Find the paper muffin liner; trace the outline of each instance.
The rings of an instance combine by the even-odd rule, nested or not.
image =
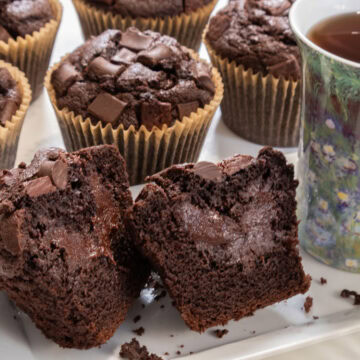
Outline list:
[[[224,82],[224,99],[221,105],[223,121],[234,133],[252,142],[264,145],[283,147],[298,147],[299,138],[301,103],[301,85],[300,81],[287,80],[283,77],[277,78],[271,75],[264,76],[260,73],[254,73],[252,69],[245,70],[243,66],[238,66],[235,61],[231,61],[218,55],[206,39],[207,27],[202,37],[213,65],[219,70]]]
[[[23,72],[22,72],[17,68],[1,60],[0,61],[0,68],[6,68],[10,73],[17,83],[21,93],[22,99],[21,103],[17,111],[10,120],[5,123],[5,127],[0,125],[0,169],[9,169],[13,167],[15,162],[19,138],[25,116],[31,101],[31,91],[29,83]]]
[[[148,18],[139,17],[135,18],[129,16],[125,17],[98,9],[83,0],[72,0],[78,14],[84,35],[86,39],[93,35],[97,36],[108,29],[119,29],[123,31],[132,26],[134,26],[143,31],[149,29],[175,38],[183,45],[196,51],[199,50],[201,42],[201,35],[218,0],[213,0],[208,4],[188,14],[182,14],[175,16]]]
[[[48,72],[45,79],[45,84],[61,130],[67,151],[75,151],[81,148],[103,144],[115,144],[126,161],[130,184],[134,185],[142,183],[146,177],[162,170],[174,164],[192,162],[197,161],[209,127],[213,117],[222,100],[224,88],[219,72],[213,67],[212,72],[212,78],[216,88],[213,100],[203,108],[200,108],[189,116],[175,122],[172,126],[163,125],[162,129],[154,127],[150,132],[143,124],[137,131],[133,125],[125,130],[123,124],[114,129],[109,123],[105,127],[99,121],[95,126],[89,118],[84,118],[65,108],[61,110],[57,107],[56,94],[51,82],[51,75],[66,57],[59,63],[55,64]],[[199,58],[193,53],[193,57]]]
[[[58,0],[49,0],[54,16],[54,18],[38,31],[24,37],[19,37],[15,40],[11,38],[6,44],[4,41],[0,41],[0,59],[10,63],[17,67],[24,72],[30,83],[34,100],[39,96],[43,87],[43,81],[47,71],[57,32],[62,16],[62,6]]]

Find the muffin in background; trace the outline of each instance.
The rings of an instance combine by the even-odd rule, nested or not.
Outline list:
[[[50,58],[57,32],[62,16],[62,6],[58,0],[4,0],[0,2],[0,59],[13,64],[25,73],[31,85],[34,100],[39,96],[42,90],[44,78],[49,65]]]
[[[213,17],[204,33],[204,41],[213,64],[221,73],[225,86],[225,93],[224,100],[221,106],[224,121],[227,126],[238,135],[259,144],[277,146],[297,146],[299,138],[300,114],[300,94],[301,62],[300,53],[289,25],[288,16],[289,10],[294,0],[275,0],[270,2],[263,0],[248,0],[242,1],[234,0],[226,7]]]
[[[194,161],[198,158],[206,133],[214,114],[222,99],[223,89],[222,81],[218,72],[172,38],[150,31],[142,32],[135,28],[130,28],[123,32],[116,30],[109,30],[97,37],[91,39],[49,70],[45,84],[57,116],[67,149],[71,151],[92,145],[105,144],[116,144],[125,159],[131,185],[141,183],[146,177],[176,163]]]
[[[5,169],[12,168],[15,162],[19,138],[25,116],[31,101],[31,90],[27,79],[23,73],[17,68],[0,60],[0,169]]]
[[[149,29],[175,38],[183,45],[196,51],[199,50],[201,42],[201,35],[218,0],[108,0],[72,0],[78,14],[85,38],[87,39],[94,35],[98,35],[108,29],[119,29],[123,31],[130,27],[134,26],[143,31]]]

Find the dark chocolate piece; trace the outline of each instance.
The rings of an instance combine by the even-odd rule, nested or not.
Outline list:
[[[102,57],[100,56],[94,59],[89,65],[88,69],[88,73],[96,78],[101,79],[99,78],[105,77],[104,76],[115,77],[125,70],[125,67],[121,65],[117,65],[113,64]]]
[[[173,54],[170,47],[166,45],[162,44],[159,44],[149,50],[145,50],[140,53],[139,54],[137,58],[138,61],[143,64],[147,66],[153,67],[159,64],[162,60],[170,58]]]
[[[80,75],[74,66],[68,62],[63,62],[58,69],[53,72],[52,77],[52,81],[58,92],[62,95],[63,95],[67,92],[68,88],[74,84],[80,77]]]
[[[137,54],[125,48],[123,48],[117,52],[111,59],[111,61],[117,64],[124,64],[129,65],[135,61],[137,57]]]
[[[222,173],[221,169],[216,165],[213,163],[204,161],[202,162],[196,163],[193,168],[194,173],[199,176],[207,180],[208,180],[216,182],[221,181],[223,176]]]
[[[51,180],[49,176],[45,176],[30,181],[25,183],[24,184],[25,189],[28,196],[32,198],[34,198],[51,193],[55,192],[57,188],[53,185]]]
[[[170,103],[165,103],[161,102],[151,103],[144,102],[141,106],[141,119],[142,123],[149,131],[155,126],[161,128],[163,124],[167,124],[168,126],[171,124],[172,118],[171,113],[172,107]]]
[[[182,117],[187,117],[191,115],[191,113],[196,112],[199,108],[199,103],[196,101],[192,102],[179,104],[177,106],[179,114],[179,118],[180,120],[184,118]]]
[[[103,122],[112,124],[116,122],[128,104],[107,93],[100,93],[90,105],[88,109],[89,113],[97,117],[103,121]]]
[[[6,122],[10,120],[11,120],[12,116],[15,115],[19,107],[19,106],[16,102],[12,100],[8,100],[5,104],[3,109],[1,110],[0,111],[0,125],[5,126]]]
[[[7,43],[9,39],[13,38],[11,36],[4,27],[0,25],[0,41],[3,41]]]
[[[148,36],[137,31],[135,31],[131,28],[130,28],[125,32],[123,33],[119,44],[124,47],[130,50],[132,50],[138,52],[146,49],[152,44],[153,40],[152,36]]]

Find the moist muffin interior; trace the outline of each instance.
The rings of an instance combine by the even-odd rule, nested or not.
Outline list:
[[[20,90],[18,84],[6,68],[0,68],[0,126],[5,126],[7,121],[10,121],[13,115],[15,115],[21,104],[22,99]]]
[[[175,39],[150,31],[141,32],[135,28],[130,28],[125,32],[114,30],[109,30],[97,37],[91,39],[66,58],[57,69],[53,72],[51,81],[56,93],[57,106],[61,109],[66,108],[85,118],[89,117],[95,125],[100,121],[105,125],[111,124],[114,128],[122,124],[126,130],[132,125],[138,130],[142,124],[150,131],[155,125],[160,128],[165,124],[169,126],[173,125],[175,121],[196,112],[198,108],[203,107],[213,99],[215,88],[212,78],[210,66],[201,61],[195,60],[186,49],[179,44]]]
[[[184,321],[193,330],[201,332],[208,328],[250,315],[256,310],[308,290],[311,278],[305,275],[301,263],[298,246],[295,192],[298,183],[294,179],[293,165],[287,165],[283,155],[269,148],[264,148],[256,159],[249,156],[236,156],[217,165],[205,162],[172,167],[149,179],[156,183],[147,185],[140,194],[128,216],[127,222],[138,248],[150,261],[154,268],[160,275]]]
[[[283,76],[287,79],[298,80],[301,75],[301,56],[294,36],[290,27],[288,18],[289,10],[295,0],[246,0],[242,1],[234,0],[211,19],[206,37],[212,47],[218,55],[231,61],[235,61],[237,65],[242,65],[247,69],[252,69],[255,73],[260,72],[265,75],[271,74],[277,77]]]
[[[0,40],[7,42],[11,38],[15,39],[19,36],[24,37],[28,34],[32,34],[33,32],[38,31],[47,23],[54,18],[49,0],[1,0],[0,5]]]
[[[19,169],[0,172],[0,289],[5,290],[18,307],[27,313],[45,335],[63,347],[86,349],[101,345],[111,337],[125,317],[129,307],[138,296],[148,276],[147,262],[140,258],[124,228],[123,214],[132,204],[124,162],[116,148],[111,146],[99,146],[68,154],[56,148],[38,152],[30,165],[21,164]]]
[[[206,5],[212,1],[210,0],[135,0],[84,0],[87,2],[101,9],[124,16],[139,17],[155,17],[176,16],[184,13],[188,13],[196,10]]]

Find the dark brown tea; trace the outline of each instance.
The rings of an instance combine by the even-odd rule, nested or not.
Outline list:
[[[345,14],[329,18],[315,25],[308,33],[308,38],[318,46],[329,52],[344,58],[360,63],[360,11],[358,12]]]

